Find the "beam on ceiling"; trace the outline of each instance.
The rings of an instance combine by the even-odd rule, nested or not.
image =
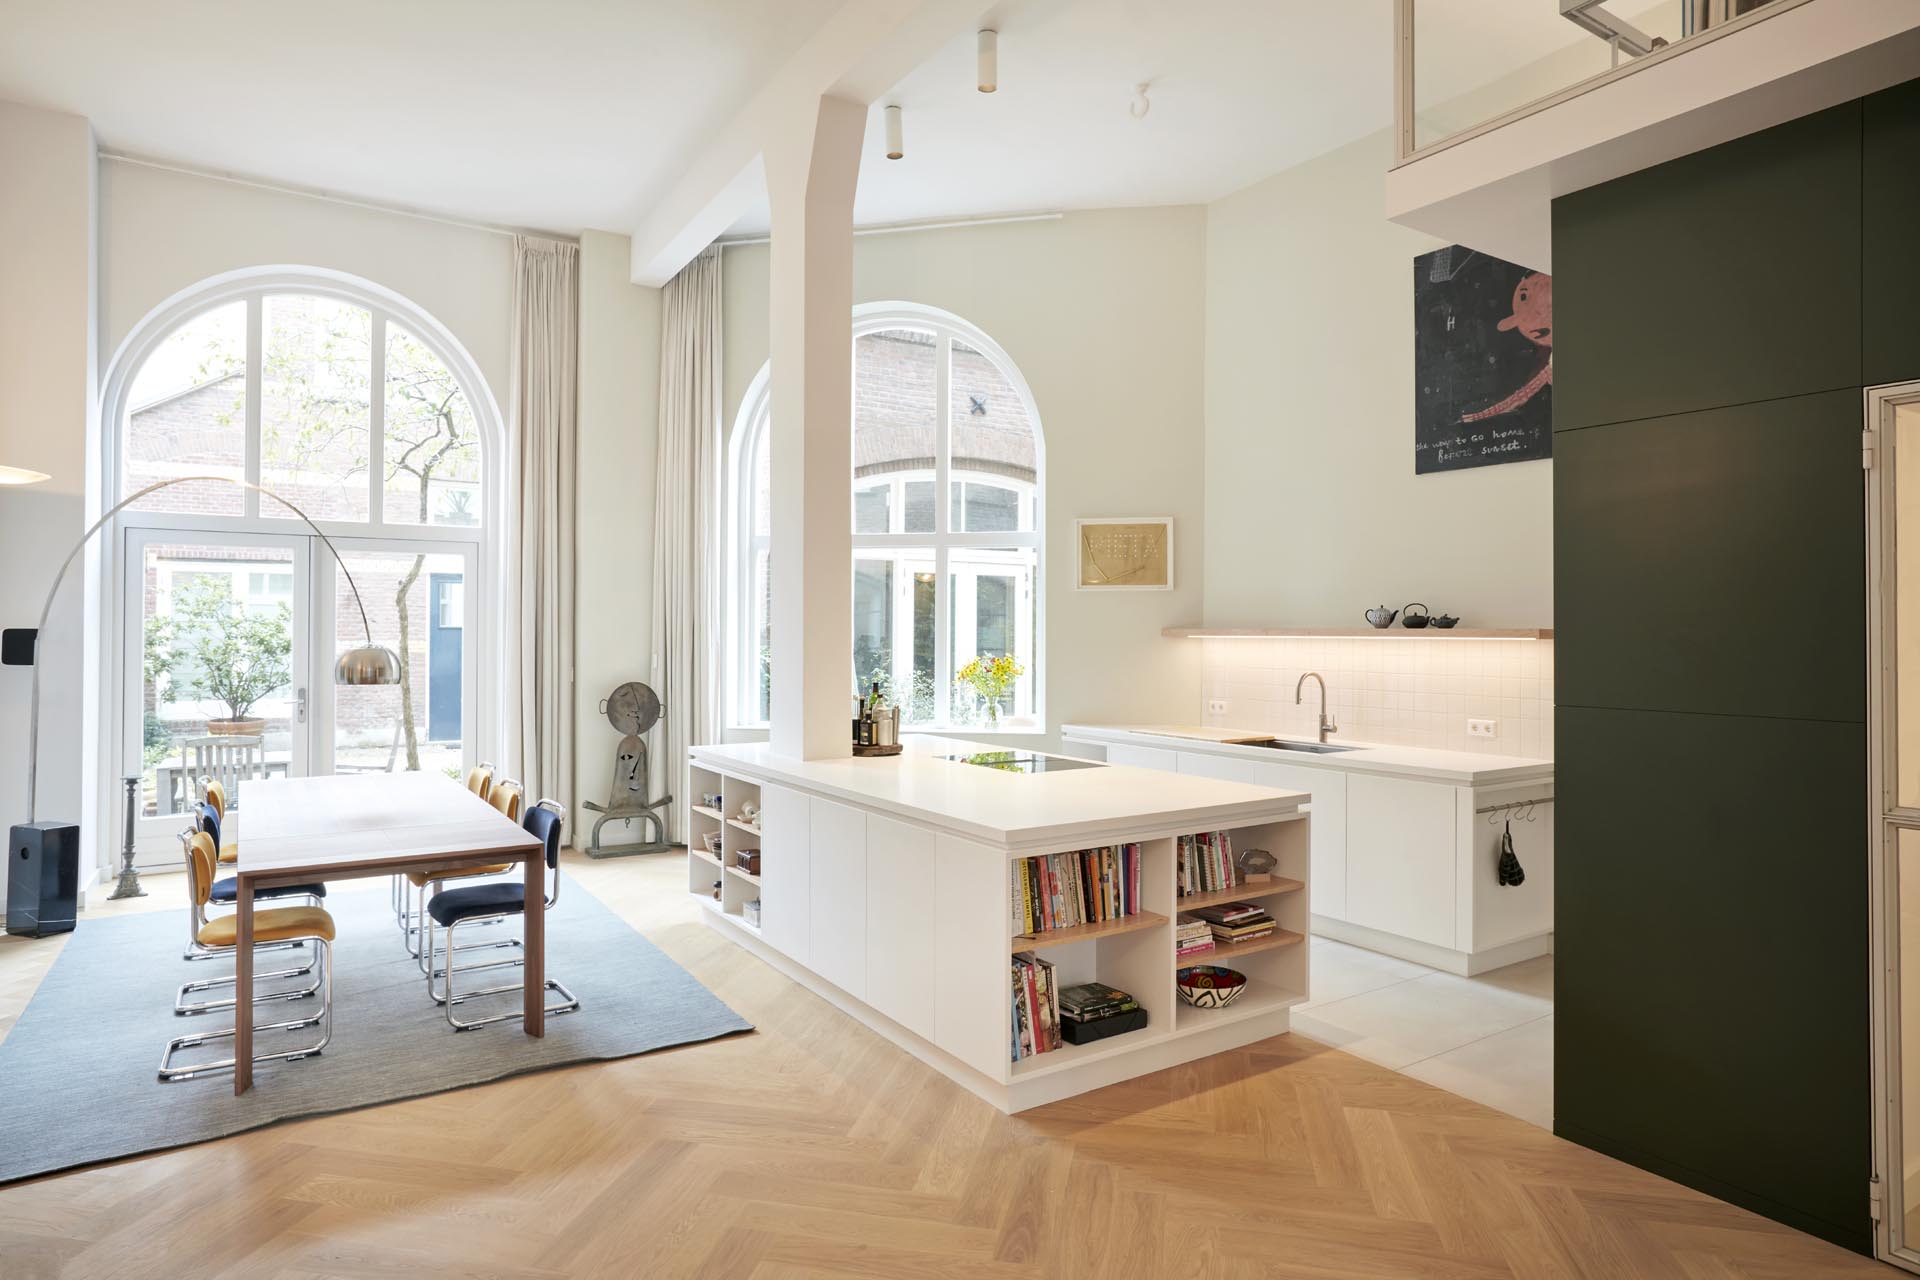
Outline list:
[[[847,0],[711,141],[649,213],[632,235],[631,279],[638,284],[660,288],[746,211],[765,187],[761,156],[774,129],[797,114],[812,118],[824,96],[869,105],[992,7],[991,0]]]

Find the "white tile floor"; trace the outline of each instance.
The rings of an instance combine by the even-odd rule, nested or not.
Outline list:
[[[1552,1123],[1553,956],[1540,957],[1473,978],[1463,978],[1317,936],[1312,939],[1312,1000],[1295,1008],[1292,1025],[1300,1033],[1544,1127]]]

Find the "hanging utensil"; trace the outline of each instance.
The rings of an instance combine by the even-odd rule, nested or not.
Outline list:
[[[1525,872],[1517,858],[1511,832],[1511,819],[1505,823],[1497,872],[1498,884],[1503,887],[1513,887],[1521,885],[1525,878]]]

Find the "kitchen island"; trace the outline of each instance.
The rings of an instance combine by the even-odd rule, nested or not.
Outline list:
[[[1334,740],[1325,743],[1206,725],[1065,725],[1060,730],[1068,746],[1116,763],[1308,792],[1312,799],[1312,932],[1464,976],[1472,976],[1553,951],[1554,821],[1552,760]],[[1525,876],[1521,884],[1502,884],[1498,871],[1503,836],[1509,823]]]
[[[692,747],[690,754],[689,884],[711,925],[837,1007],[1006,1112],[1017,1111],[1287,1032],[1290,1008],[1308,997],[1310,834],[1304,793],[1000,748],[956,739],[911,736],[898,757],[805,761],[774,755],[765,744]],[[1146,1026],[1104,1039],[1013,1059],[1016,1018],[1010,958],[1030,950],[1053,962],[1060,985],[1098,981],[1129,992],[1147,1012]],[[1136,845],[1140,874],[1134,914],[1097,923],[1025,932],[1017,907],[1021,858]],[[1198,1008],[1179,1002],[1175,990],[1175,919],[1181,907],[1255,898],[1279,924],[1278,932],[1187,961],[1226,965],[1248,976],[1245,992],[1222,1008]],[[1180,899],[1175,854],[1181,837],[1225,832],[1234,850],[1265,849],[1275,860],[1271,880]]]

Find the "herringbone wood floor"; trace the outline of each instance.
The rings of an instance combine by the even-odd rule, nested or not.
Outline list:
[[[1015,1117],[1004,1117],[711,933],[693,917],[678,858],[600,863],[571,858],[567,868],[760,1028],[754,1035],[313,1120],[0,1190],[0,1276],[300,1278],[337,1277],[870,1277],[1291,1277],[1447,1280],[1580,1277],[1788,1280],[1895,1272],[1551,1136],[1548,1132],[1295,1035]],[[0,943],[0,1032],[12,1020],[51,959],[48,943]],[[145,908],[179,910],[176,878],[154,878]],[[384,899],[354,897],[354,909],[376,910]]]

